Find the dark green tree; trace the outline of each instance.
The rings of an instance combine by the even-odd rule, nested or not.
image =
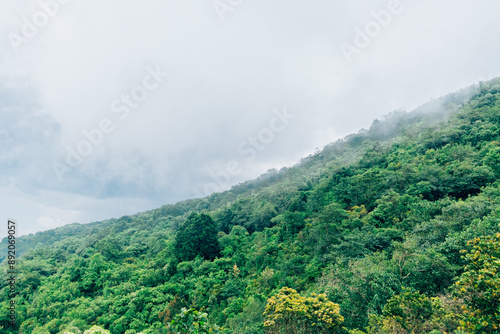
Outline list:
[[[207,260],[212,260],[219,256],[220,250],[219,242],[217,236],[218,232],[217,225],[209,215],[192,213],[184,224],[181,225],[175,239],[175,248],[178,261],[191,261],[198,255]]]

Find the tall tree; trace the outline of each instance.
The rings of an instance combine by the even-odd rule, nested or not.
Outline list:
[[[179,261],[188,261],[192,260],[198,255],[207,260],[212,260],[218,256],[219,256],[220,250],[219,242],[217,236],[218,232],[217,225],[209,215],[192,213],[184,224],[180,226],[179,230],[176,236],[175,243],[176,254]]]

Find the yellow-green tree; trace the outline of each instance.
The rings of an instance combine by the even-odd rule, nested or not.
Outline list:
[[[339,305],[328,300],[325,294],[317,294],[313,293],[308,297],[301,296],[296,290],[287,287],[283,287],[276,295],[268,299],[264,314],[265,318],[264,327],[267,333],[272,334],[286,333],[291,334],[322,333],[339,333],[343,331],[341,324],[345,320],[339,313],[340,310]]]
[[[456,283],[456,294],[464,300],[464,315],[461,324],[462,329],[468,332],[477,333],[496,333],[500,332],[500,232],[492,236],[487,236],[474,239],[468,242],[472,249],[466,253],[465,257],[468,262],[464,272]]]

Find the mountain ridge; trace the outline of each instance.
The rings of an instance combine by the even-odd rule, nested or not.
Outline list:
[[[60,227],[39,232],[25,236],[21,236],[19,239],[23,248],[23,240],[32,236],[49,234],[53,231],[65,230],[71,226],[77,227],[81,229],[81,225],[93,226],[95,224],[110,222],[126,217],[136,217],[142,214],[150,213],[156,210],[163,210],[167,212],[175,211],[174,207],[183,205],[189,203],[196,203],[205,199],[226,195],[230,193],[238,195],[245,193],[245,188],[258,189],[267,183],[289,177],[285,172],[300,167],[306,167],[318,160],[324,160],[330,156],[330,163],[333,155],[339,148],[339,146],[358,144],[368,137],[371,139],[383,138],[384,134],[380,130],[387,122],[391,122],[411,115],[415,118],[423,117],[426,114],[438,113],[445,113],[440,116],[445,117],[457,109],[462,104],[466,102],[467,98],[479,90],[479,84],[469,86],[439,98],[430,100],[410,112],[401,110],[396,110],[383,116],[383,122],[375,118],[369,130],[362,129],[357,133],[348,135],[336,141],[326,145],[323,149],[302,159],[292,167],[283,167],[277,174],[275,170],[269,171],[252,180],[245,181],[239,184],[233,186],[228,190],[212,194],[204,197],[182,200],[175,203],[164,205],[158,208],[135,213],[135,214],[123,216],[119,218],[113,218],[85,223],[74,222]],[[23,252],[33,248],[33,244],[41,243],[43,245],[54,243],[55,240],[49,239],[46,241],[38,241],[30,242],[30,246],[20,251]],[[388,136],[394,136],[398,129],[397,125],[392,127],[392,133]],[[4,237],[0,244],[5,244],[6,240]],[[445,109],[439,108],[444,105],[447,105]],[[439,120],[429,120],[430,122],[435,121],[440,122]]]

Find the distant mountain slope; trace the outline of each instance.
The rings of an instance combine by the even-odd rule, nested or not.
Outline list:
[[[312,182],[316,182],[323,177],[332,169],[341,167],[353,163],[369,150],[385,145],[389,145],[395,140],[405,136],[414,136],[423,129],[436,128],[445,122],[450,114],[466,103],[473,94],[477,94],[480,88],[476,86],[472,86],[428,102],[413,111],[408,113],[402,110],[395,111],[385,116],[383,120],[375,120],[369,130],[364,130],[346,137],[326,146],[320,151],[303,159],[290,169],[285,167],[279,171],[272,170],[256,179],[233,186],[230,190],[220,193],[216,193],[201,199],[194,199],[182,201],[175,204],[169,204],[142,214],[152,214],[156,217],[171,217],[182,216],[191,211],[215,211],[239,198],[244,198],[250,196],[266,189],[271,192],[273,188],[309,189]],[[100,226],[105,227],[119,220],[111,219],[106,221],[84,224],[76,223],[27,236],[20,237],[18,247],[21,253],[34,248],[38,245],[50,245],[65,238],[73,236],[80,238],[95,233]],[[0,244],[3,248],[6,243],[5,237]],[[138,213],[131,217],[139,217],[142,213]],[[121,220],[126,220],[130,217],[122,217]],[[0,261],[4,259],[0,254]]]

